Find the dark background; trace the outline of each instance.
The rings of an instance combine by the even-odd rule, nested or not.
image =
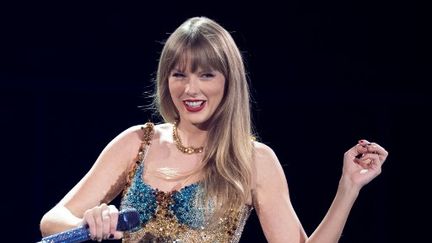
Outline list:
[[[425,233],[420,220],[428,222],[425,197],[430,195],[428,170],[430,162],[430,122],[431,100],[429,87],[431,66],[429,40],[430,22],[423,7],[407,2],[385,1],[291,1],[284,3],[219,1],[187,3],[181,1],[152,3],[92,3],[19,3],[0,7],[1,36],[0,63],[0,103],[2,135],[3,209],[8,226],[2,242],[34,242],[40,240],[38,225],[43,214],[57,203],[87,171],[107,143],[125,128],[151,120],[158,123],[150,111],[139,108],[151,103],[152,83],[163,41],[180,24],[191,16],[207,16],[217,21],[231,32],[244,55],[252,86],[254,123],[261,140],[273,148],[284,166],[294,207],[307,233],[312,233],[324,216],[334,196],[341,171],[343,153],[362,138],[377,142],[391,152],[381,175],[364,188],[352,210],[340,242],[413,242]],[[254,213],[246,225],[242,242],[266,242]]]

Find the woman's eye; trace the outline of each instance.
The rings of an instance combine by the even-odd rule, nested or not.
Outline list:
[[[203,76],[202,77],[207,79],[212,78],[215,76],[213,73],[205,73],[201,75]]]
[[[178,78],[182,78],[186,76],[182,73],[176,72],[175,72],[172,74],[172,76]]]

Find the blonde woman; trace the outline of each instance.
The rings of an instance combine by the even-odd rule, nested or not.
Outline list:
[[[160,57],[156,83],[155,104],[165,123],[160,124],[147,123],[129,128],[112,140],[102,152],[89,172],[57,205],[44,215],[41,221],[41,231],[44,236],[82,225],[88,224],[92,240],[121,239],[125,242],[238,242],[247,219],[252,209],[256,211],[268,242],[296,243],[305,242],[329,243],[338,241],[352,206],[362,187],[378,175],[388,153],[378,144],[361,140],[344,154],[343,171],[335,198],[326,216],[314,232],[307,236],[291,204],[286,177],[277,157],[271,148],[253,139],[249,101],[249,91],[242,57],[231,35],[217,23],[205,17],[196,17],[187,20],[172,33],[166,42]],[[140,216],[140,226],[126,232],[115,231],[119,210],[109,202],[122,192],[121,208],[136,208]]]

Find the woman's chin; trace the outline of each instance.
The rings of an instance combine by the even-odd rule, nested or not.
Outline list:
[[[207,117],[188,117],[185,119],[184,120],[193,125],[197,127],[199,127],[201,128],[207,124],[209,120]]]

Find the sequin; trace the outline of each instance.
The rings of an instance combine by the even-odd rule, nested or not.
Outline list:
[[[153,188],[142,180],[142,177],[144,168],[143,164],[145,148],[149,143],[152,134],[145,134],[145,140],[141,148],[137,159],[137,163],[129,176],[128,186],[124,192],[120,208],[122,209],[130,207],[136,208],[140,215],[140,221],[141,225],[124,234],[123,242],[182,242],[203,243],[207,242],[218,243],[233,242],[235,243],[239,241],[246,221],[250,214],[252,207],[247,205],[235,210],[232,209],[221,218],[217,224],[210,226],[208,220],[212,214],[213,210],[212,202],[203,205],[202,201],[204,193],[202,185],[198,182],[184,187],[178,191],[164,192]],[[145,124],[144,132],[152,133],[153,125]]]

